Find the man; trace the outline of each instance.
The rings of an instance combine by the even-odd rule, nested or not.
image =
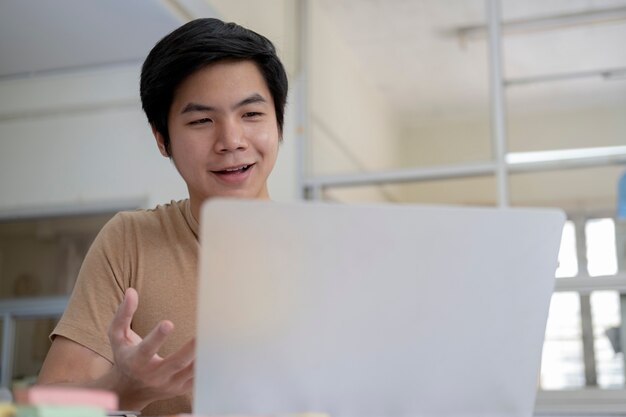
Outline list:
[[[268,198],[267,179],[275,163],[282,131],[288,79],[271,42],[262,36],[232,23],[226,24],[216,19],[198,19],[184,25],[161,40],[151,51],[143,65],[141,77],[141,100],[161,154],[171,159],[187,185],[189,198],[152,209],[118,213],[100,232],[85,259],[67,309],[52,335],[53,343],[40,373],[38,383],[106,388],[118,392],[121,409],[141,410],[144,416],[190,412],[193,374],[199,209],[204,200],[214,197]]]

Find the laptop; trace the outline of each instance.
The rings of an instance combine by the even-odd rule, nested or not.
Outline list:
[[[202,207],[198,307],[197,350],[193,412],[202,415],[282,415],[306,412],[324,413],[333,417],[457,416],[528,417],[533,413],[544,334],[565,216],[562,211],[547,209],[507,209],[399,205],[345,205],[321,203],[283,203],[235,200],[212,200]]]

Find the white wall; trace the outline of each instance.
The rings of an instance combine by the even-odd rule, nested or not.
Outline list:
[[[309,2],[309,78],[310,143],[309,150],[311,155],[309,173],[316,175],[323,175],[392,169],[397,165],[396,155],[399,134],[398,121],[391,106],[368,77],[364,68],[347,46],[342,35],[317,2]],[[341,200],[386,200],[390,196],[383,193],[380,187],[365,187],[348,190],[342,189],[328,190],[327,196]]]
[[[7,80],[0,82],[0,145],[3,151],[0,155],[0,208],[4,209],[93,204],[124,200],[139,200],[149,206],[186,196],[185,187],[170,162],[159,154],[147,122],[140,108],[138,96],[138,67],[123,67],[97,71],[42,77],[34,79]]]
[[[291,79],[297,74],[298,50],[298,16],[297,1],[289,0],[268,0],[260,1],[238,0],[208,0],[212,7],[216,11],[220,18],[226,21],[231,21],[255,31],[270,39],[275,46],[283,64]]]

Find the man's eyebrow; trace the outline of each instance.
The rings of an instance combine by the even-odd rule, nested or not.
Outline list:
[[[249,104],[260,103],[265,103],[266,99],[258,93],[255,93],[242,100],[233,106],[233,109],[244,106]]]
[[[190,102],[185,106],[181,112],[181,114],[192,112],[201,112],[214,111],[217,109],[214,107],[194,102]],[[250,104],[259,103],[265,103],[268,101],[258,93],[255,93],[235,104],[231,109],[236,109],[243,106]]]
[[[181,112],[181,114],[187,113],[190,112],[196,112],[211,111],[215,110],[213,107],[201,104],[200,103],[190,102],[185,106]]]

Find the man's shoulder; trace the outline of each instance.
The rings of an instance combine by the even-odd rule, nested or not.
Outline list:
[[[148,209],[140,209],[118,212],[109,222],[105,227],[125,235],[130,234],[134,236],[161,234],[171,229],[188,228],[187,215],[189,200],[179,200],[164,204]]]
[[[119,217],[119,221],[148,222],[148,223],[165,219],[173,218],[177,219],[181,217],[185,218],[185,212],[189,203],[188,199],[175,201],[173,199],[170,203],[160,204],[153,208],[122,211],[118,213],[113,217]]]

